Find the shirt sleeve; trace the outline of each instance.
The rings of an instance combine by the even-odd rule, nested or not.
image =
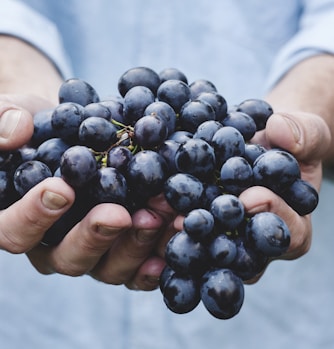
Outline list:
[[[71,69],[70,64],[62,43],[61,37],[54,23],[53,23],[43,16],[26,5],[16,0],[1,0],[1,5],[0,12],[1,16],[0,27],[0,34],[10,35],[22,39],[35,47],[48,57],[53,63],[63,77],[71,76]]]
[[[307,58],[318,54],[325,53],[334,54],[334,2],[331,0],[313,0],[307,1],[305,0],[301,14],[300,13],[299,29],[293,37],[282,47],[273,63],[267,83],[267,89],[271,88],[283,77],[286,72],[301,61]]]

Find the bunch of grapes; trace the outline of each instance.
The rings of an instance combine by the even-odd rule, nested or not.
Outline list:
[[[265,186],[279,195],[300,215],[306,215],[314,210],[318,202],[318,194],[312,186],[301,178],[298,161],[284,149],[268,149],[249,142],[256,132],[264,129],[273,111],[268,103],[260,99],[248,99],[230,107],[211,81],[199,79],[189,84],[186,76],[179,69],[169,68],[158,73],[147,67],[136,67],[128,70],[118,80],[118,95],[101,100],[95,89],[86,81],[76,78],[65,81],[59,89],[59,103],[55,108],[38,112],[34,117],[34,133],[29,143],[18,150],[0,153],[0,208],[5,208],[17,200],[46,177],[59,176],[74,188],[77,196],[73,205],[46,233],[42,242],[47,245],[57,245],[74,225],[81,220],[92,207],[101,203],[114,203],[122,205],[132,212],[146,205],[148,199],[163,192],[167,201],[176,211],[184,215],[183,229],[171,238],[166,247],[166,266],[159,280],[164,302],[170,310],[176,313],[191,312],[201,301],[211,314],[220,319],[230,319],[240,311],[244,298],[243,283],[262,272],[270,259],[281,255],[288,249],[290,241],[289,229],[281,218],[270,212],[259,213],[251,217],[247,216],[238,195],[253,185]]]

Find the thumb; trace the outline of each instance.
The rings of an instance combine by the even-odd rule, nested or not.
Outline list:
[[[15,95],[0,95],[0,150],[10,150],[15,149],[27,143],[31,137],[34,129],[33,120],[33,115],[36,111],[48,108],[50,107],[49,102],[35,96]]]
[[[324,120],[319,116],[314,114],[299,112],[293,113],[275,113],[269,118],[266,127],[266,137],[267,141],[271,147],[280,147],[290,152],[300,161],[306,163],[318,162],[324,158],[330,146],[331,138],[330,132],[328,127]]]

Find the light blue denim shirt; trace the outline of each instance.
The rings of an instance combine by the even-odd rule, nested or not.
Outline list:
[[[53,61],[65,78],[72,76],[83,78],[92,84],[102,97],[117,93],[117,79],[126,69],[144,64],[158,71],[171,66],[181,69],[187,76],[189,81],[205,77],[213,82],[231,105],[249,97],[260,97],[295,64],[306,57],[323,52],[334,52],[334,0],[222,0],[217,2],[181,0],[160,1],[112,0],[0,0],[0,32],[17,36],[36,46]],[[334,304],[333,290],[332,251],[334,244],[334,235],[331,230],[331,209],[326,200],[334,197],[334,185],[325,180],[321,195],[323,199],[314,215],[315,237],[311,251],[305,257],[289,262],[277,261],[271,264],[263,277],[256,285],[246,286],[245,302],[239,314],[232,319],[225,321],[214,319],[201,305],[189,314],[177,315],[170,312],[164,304],[160,292],[133,292],[122,286],[105,285],[86,276],[75,278],[57,275],[45,276],[39,275],[24,256],[11,255],[0,251],[0,348],[9,349],[25,348],[98,349],[195,349],[212,348],[235,349],[330,349],[334,348],[334,337],[332,326]]]

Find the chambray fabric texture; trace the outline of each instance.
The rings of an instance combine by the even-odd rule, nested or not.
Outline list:
[[[177,67],[187,75],[189,82],[199,78],[210,79],[231,105],[246,98],[259,97],[295,64],[306,57],[323,52],[334,52],[334,0],[224,0],[213,3],[202,0],[186,1],[86,0],[2,0],[0,10],[0,33],[17,36],[37,47],[51,59],[66,79],[72,76],[83,78],[94,86],[102,97],[117,94],[117,82],[120,75],[133,66],[145,65],[159,71],[166,67]],[[201,305],[189,314],[177,315],[166,309],[159,291],[147,292],[132,292],[121,286],[104,285],[86,276],[74,278],[58,275],[42,276],[37,273],[24,255],[19,256],[0,251],[0,348],[12,349],[59,348],[173,349],[204,348],[333,349],[334,335],[332,329],[333,290],[332,251],[334,244],[331,219],[334,188],[333,181],[329,178],[324,181],[320,197],[320,204],[314,215],[314,240],[310,253],[295,261],[276,261],[270,265],[262,279],[256,285],[246,286],[245,301],[240,313],[232,319],[225,321],[214,319]]]

